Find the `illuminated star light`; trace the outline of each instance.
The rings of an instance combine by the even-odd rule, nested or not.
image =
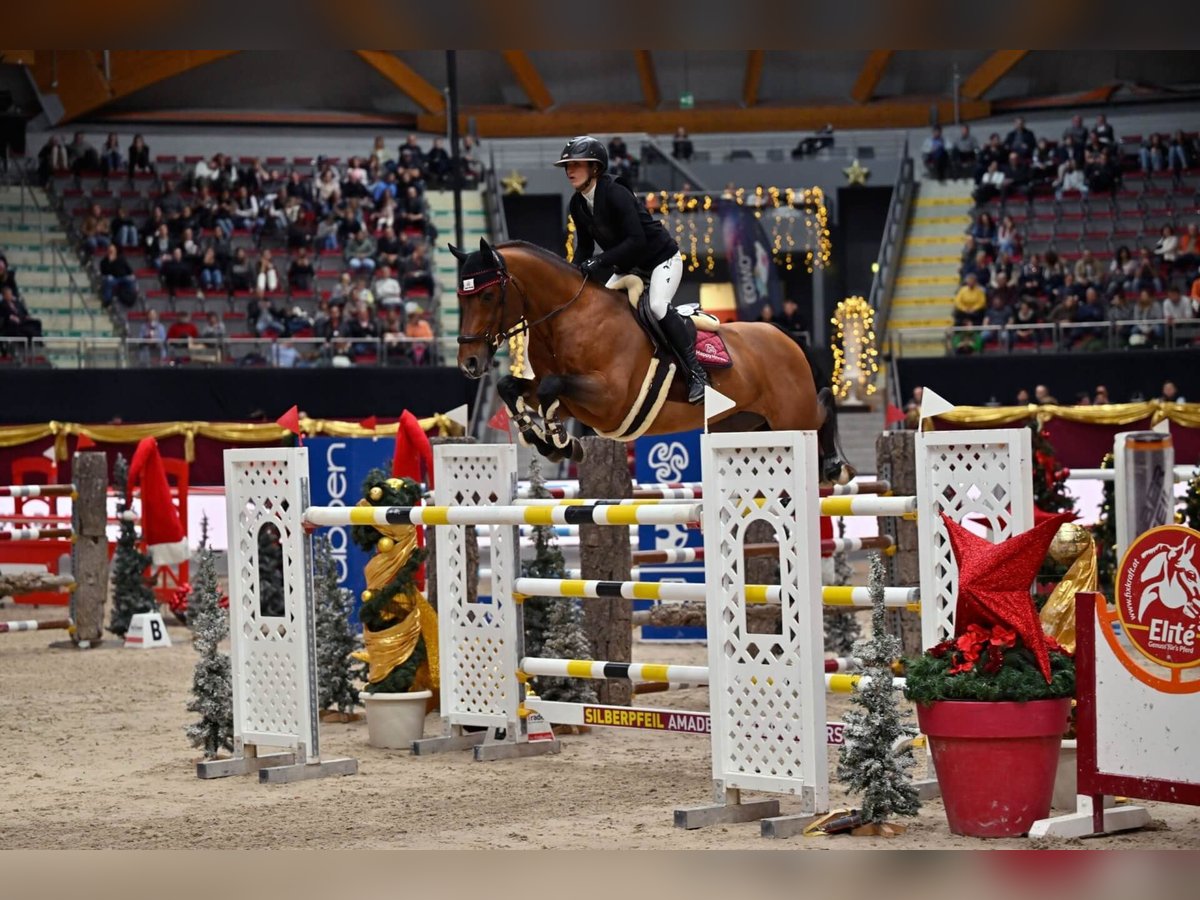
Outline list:
[[[862,166],[858,159],[854,158],[850,166],[843,170],[848,179],[849,185],[865,185],[870,172],[869,168]]]

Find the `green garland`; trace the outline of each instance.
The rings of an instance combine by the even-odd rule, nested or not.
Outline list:
[[[384,630],[396,624],[398,605],[393,599],[398,595],[405,595],[415,587],[415,575],[426,557],[426,552],[418,547],[412,554],[393,580],[380,589],[366,592],[358,615],[365,629],[372,632]],[[372,469],[366,477],[361,488],[364,499],[375,507],[416,506],[421,502],[421,488],[414,480],[392,478],[382,469]],[[395,669],[382,681],[367,685],[367,693],[393,692],[402,693],[410,690],[414,676],[427,657],[424,637],[420,637],[413,653],[405,663]],[[377,543],[384,536],[372,526],[352,526],[350,539],[366,552],[375,552]]]
[[[1117,566],[1116,551],[1115,486],[1114,481],[1104,481],[1103,486],[1103,497],[1098,518],[1092,532],[1097,550],[1097,564],[1098,584],[1100,591],[1111,598]],[[1101,469],[1112,469],[1114,465],[1114,457],[1111,451],[1102,459]]]
[[[984,672],[980,666],[968,671],[950,674],[949,670],[956,664],[957,653],[947,652],[939,657],[930,652],[907,662],[905,695],[912,701],[923,704],[946,700],[1024,702],[1073,696],[1075,691],[1075,669],[1073,659],[1063,651],[1051,648],[1049,653],[1051,680],[1048,684],[1040,671],[1033,653],[1026,647],[1020,645],[1005,651],[1000,669],[991,673]]]

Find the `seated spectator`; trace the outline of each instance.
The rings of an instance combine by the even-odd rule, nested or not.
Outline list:
[[[23,338],[27,344],[42,337],[43,332],[41,320],[31,316],[26,305],[11,283],[6,283],[0,289],[0,337]]]
[[[1124,290],[1119,290],[1110,297],[1106,318],[1112,328],[1119,345],[1125,346],[1132,327],[1128,323],[1132,318],[1132,311],[1126,299],[1126,294]]]
[[[1013,130],[1008,133],[1003,142],[1003,146],[1010,153],[1016,153],[1023,159],[1031,158],[1036,146],[1036,139],[1032,131],[1027,128],[1023,117],[1018,116],[1015,120]]]
[[[1112,146],[1116,144],[1115,134],[1112,126],[1107,121],[1105,114],[1098,114],[1096,120],[1095,126],[1093,127],[1092,134],[1101,146]]]
[[[139,173],[155,174],[155,170],[151,161],[150,152],[142,134],[135,134],[128,150],[128,174],[130,181]]]
[[[397,178],[394,171],[381,170],[377,179],[369,185],[368,190],[374,204],[378,207],[385,199],[394,200],[398,190]]]
[[[348,317],[352,319],[354,310],[361,306],[370,307],[375,307],[375,297],[373,292],[370,288],[366,276],[360,275],[355,280],[348,299],[347,308]]]
[[[225,278],[223,270],[218,260],[214,249],[210,246],[204,252],[199,265],[199,281],[201,290],[205,292],[215,292],[220,291],[224,288]]]
[[[1198,311],[1200,311],[1200,274],[1198,277],[1192,280],[1189,294]]]
[[[1121,181],[1121,174],[1119,166],[1113,159],[1109,151],[1105,148],[1098,157],[1094,156],[1092,162],[1085,165],[1085,177],[1089,189],[1091,193],[1106,192],[1114,192],[1119,188]]]
[[[1131,292],[1139,292],[1143,290],[1148,290],[1156,294],[1162,291],[1162,283],[1157,274],[1158,270],[1151,253],[1148,249],[1143,248],[1139,252],[1136,272],[1127,289]]]
[[[353,318],[349,321],[346,336],[352,340],[351,353],[355,356],[364,356],[374,354],[377,350],[376,340],[381,336],[380,326],[374,317],[373,308],[366,304],[360,304],[355,310]]]
[[[313,281],[315,277],[315,271],[307,249],[302,248],[297,255],[291,262],[288,269],[288,282],[290,290],[296,292],[308,292],[312,289]]]
[[[251,291],[256,274],[244,247],[237,247],[229,267],[227,280],[231,291],[237,293]]]
[[[1012,260],[1008,253],[1001,251],[991,266],[991,277],[990,281],[994,285],[999,275],[1003,274],[1010,284],[1012,283],[1019,271]]]
[[[993,293],[989,306],[983,316],[982,322],[986,329],[981,336],[984,344],[999,344],[1007,348],[1009,344],[1009,336],[1005,329],[1014,322],[1013,309],[1004,302],[1004,296],[998,293]]]
[[[1162,304],[1162,314],[1168,325],[1173,325],[1176,321],[1196,318],[1192,298],[1183,296],[1179,287],[1175,285],[1170,285],[1167,290],[1167,298]]]
[[[1031,197],[1034,184],[1033,172],[1026,158],[1014,150],[1009,154],[1007,166],[1005,172],[1005,183],[1002,187],[1002,197],[1006,200],[1013,192],[1024,193],[1027,198]]]
[[[1005,173],[1001,169],[999,160],[991,160],[985,172],[981,175],[978,186],[972,194],[973,198],[977,204],[984,204],[994,198],[1002,195],[1006,191],[1008,184]]]
[[[432,146],[425,158],[425,174],[429,181],[437,185],[448,185],[452,171],[452,160],[444,145],[443,138],[434,138]]]
[[[1107,389],[1105,385],[1098,385],[1093,392],[1093,405],[1107,405],[1111,403]]]
[[[405,272],[401,280],[404,295],[409,295],[414,292],[420,292],[428,296],[433,294],[435,287],[431,264],[428,257],[427,244],[422,243],[417,245],[406,266]]]
[[[948,168],[950,158],[940,126],[934,126],[930,135],[923,143],[921,151],[923,163],[928,174],[940,181],[944,181]]]
[[[987,144],[983,146],[976,155],[976,164],[973,177],[977,185],[981,184],[984,176],[988,171],[992,163],[996,163],[998,168],[1007,158],[1007,153],[1004,148],[998,133],[992,133]]]
[[[970,266],[980,250],[973,236],[968,235],[965,240],[960,255],[960,273]]]
[[[1011,256],[1019,256],[1021,249],[1020,234],[1011,215],[1005,215],[996,232],[996,246],[998,250]]]
[[[358,157],[351,157],[341,187],[342,196],[349,198],[354,197],[361,198],[369,196],[368,183],[368,172]]]
[[[398,155],[399,167],[405,169],[421,169],[424,163],[424,154],[419,145],[418,139],[415,134],[409,134],[404,143],[400,146]]]
[[[951,159],[957,173],[962,173],[970,170],[975,163],[979,150],[979,146],[976,139],[971,133],[969,125],[963,124],[951,150]]]
[[[468,134],[464,136],[459,156],[462,176],[469,185],[475,185],[483,178],[484,166],[481,160],[482,156],[478,141],[473,135]]]
[[[183,230],[179,244],[185,260],[194,270],[198,270],[203,255],[203,251],[196,239],[194,230],[189,227]]]
[[[1079,306],[1077,317],[1078,322],[1093,322],[1098,323],[1104,321],[1105,311],[1098,290],[1094,287],[1088,286],[1085,291],[1083,299]],[[1085,334],[1089,337],[1099,336],[1099,332],[1095,330],[1088,330]]]
[[[1139,292],[1138,300],[1131,311],[1130,318],[1136,323],[1130,331],[1128,341],[1130,346],[1152,346],[1161,342],[1164,332],[1162,306],[1147,289]]]
[[[1052,296],[1055,303],[1057,303],[1069,296],[1073,296],[1078,300],[1082,300],[1084,294],[1087,286],[1075,280],[1073,271],[1068,271],[1064,277],[1061,285],[1056,289],[1052,291]]]
[[[351,276],[348,272],[344,272],[340,275],[338,283],[331,292],[330,299],[330,304],[334,306],[346,306],[351,300],[354,293],[354,286]]]
[[[1180,394],[1176,385],[1173,381],[1167,380],[1163,384],[1159,398],[1160,402],[1171,404],[1184,404],[1187,400]]]
[[[272,305],[271,298],[267,296],[264,290],[257,287],[247,307],[247,323],[259,337],[271,335],[276,336],[284,336],[286,332],[285,322],[286,315],[285,311]]]
[[[1194,271],[1200,263],[1200,233],[1195,222],[1188,224],[1183,234],[1179,235],[1174,266],[1177,270]]]
[[[1163,224],[1159,239],[1153,251],[1155,255],[1160,257],[1163,262],[1174,263],[1176,258],[1179,240],[1170,224]]]
[[[224,341],[226,332],[223,320],[216,311],[208,311],[204,325],[200,329],[199,335],[204,344],[211,348],[219,348]]]
[[[1182,130],[1176,130],[1170,142],[1167,150],[1168,156],[1168,165],[1177,177],[1181,172],[1190,168],[1194,165],[1194,148],[1190,140],[1186,138]]]
[[[992,300],[999,298],[1003,307],[1011,312],[1015,307],[1018,296],[1017,290],[1009,281],[1007,273],[998,271],[995,276],[995,282],[987,293]]]
[[[608,151],[610,162],[609,171],[616,177],[632,177],[634,169],[634,161],[630,155],[628,148],[622,137],[614,136],[608,144]]]
[[[274,264],[272,254],[269,249],[264,249],[259,257],[255,278],[255,286],[258,291],[269,293],[278,292],[280,280],[278,272]]]
[[[137,247],[139,243],[139,235],[137,226],[127,213],[123,206],[118,206],[115,214],[110,222],[110,234],[116,244],[124,249]]]
[[[1074,275],[1077,282],[1085,285],[1089,285],[1101,283],[1103,279],[1101,266],[1094,257],[1090,249],[1084,249],[1080,257],[1074,265]]]
[[[1137,262],[1126,245],[1120,245],[1109,267],[1109,281],[1108,292],[1110,296],[1117,288],[1126,288],[1132,280],[1136,272]]]
[[[1056,176],[1059,164],[1057,160],[1053,149],[1046,138],[1040,138],[1030,160],[1032,179],[1037,184],[1044,184],[1052,182]]]
[[[1060,169],[1058,178],[1053,182],[1056,200],[1061,201],[1066,192],[1075,192],[1086,197],[1089,191],[1089,186],[1084,172],[1080,170],[1073,159],[1068,159]]]
[[[434,363],[433,344],[434,334],[429,324],[427,315],[422,307],[418,303],[411,301],[406,305],[407,321],[405,328],[405,336],[414,341],[409,348],[411,357],[415,365],[430,365]],[[415,341],[427,341],[425,343],[419,343]]]
[[[688,135],[687,129],[680,125],[676,130],[673,140],[672,147],[672,156],[676,159],[686,162],[692,159],[694,151],[693,143]],[[797,154],[793,152],[793,159]]]
[[[1049,292],[1054,292],[1060,289],[1064,283],[1067,275],[1066,267],[1055,250],[1048,250],[1045,255],[1044,279],[1046,288]]]
[[[210,161],[202,158],[196,162],[192,174],[192,183],[195,189],[212,186],[221,171],[221,165],[220,154],[216,154]]]
[[[261,230],[263,223],[263,218],[258,198],[248,190],[247,186],[240,186],[233,197],[234,208],[233,221],[235,229],[250,230],[256,234]]]
[[[378,269],[374,284],[374,295],[381,307],[386,310],[392,307],[402,308],[403,304],[400,283],[393,277],[390,267],[382,264]]]
[[[379,265],[387,265],[394,271],[399,271],[404,258],[411,254],[411,249],[397,235],[393,225],[384,225],[382,233],[377,240],[377,251],[376,258]]]
[[[337,250],[339,246],[339,227],[340,223],[332,211],[328,211],[317,223],[315,232],[314,243],[318,251]]]
[[[353,238],[346,243],[344,254],[345,262],[353,274],[364,270],[368,275],[374,272],[376,264],[374,258],[376,247],[375,242],[361,225]]]
[[[426,204],[424,199],[416,187],[410,185],[406,190],[405,195],[398,204],[398,217],[401,223],[401,228],[407,230],[418,229],[423,233],[427,231],[428,218]]]
[[[382,199],[382,203],[378,205],[374,218],[374,224],[373,231],[378,234],[386,229],[396,227],[397,203],[391,194],[385,194]]]
[[[117,133],[109,133],[107,138],[99,153],[100,165],[100,170],[106,177],[111,173],[123,168],[124,157],[119,146],[119,139]]]
[[[351,197],[337,213],[338,243],[344,247],[365,225],[360,209],[359,199]]]
[[[46,185],[55,172],[63,172],[69,170],[69,161],[67,151],[58,135],[51,135],[38,153],[38,179],[40,184]]]
[[[1048,321],[1057,325],[1071,324],[1078,321],[1078,312],[1080,304],[1079,296],[1073,292],[1063,294],[1062,299],[1057,302],[1051,310],[1048,317]],[[1069,331],[1064,336],[1069,341]]]
[[[968,233],[974,238],[977,248],[977,252],[984,252],[990,255],[995,252],[995,246],[998,230],[994,219],[989,212],[984,211],[979,213],[976,220],[970,228]]]
[[[389,156],[387,150],[384,136],[379,135],[374,138],[373,146],[370,158],[373,165],[371,167],[377,172],[383,172],[388,170],[389,166],[394,169],[394,163]]]
[[[166,328],[159,319],[158,309],[151,308],[139,334],[139,339],[142,345],[142,359],[144,364],[157,364],[166,356],[167,348],[167,337]]]
[[[174,245],[169,233],[169,229],[167,223],[163,223],[158,226],[157,232],[150,240],[147,250],[147,258],[150,263],[161,272],[163,264],[170,259]]]
[[[958,290],[953,300],[954,310],[954,326],[977,326],[981,324],[987,304],[986,293],[979,283],[975,272],[967,272],[964,283]]]
[[[1022,298],[1019,302],[1013,320],[1012,341],[1026,344],[1035,344],[1040,343],[1040,332],[1034,326],[1041,324],[1041,319],[1033,303],[1027,298]]]
[[[111,226],[109,218],[103,214],[101,207],[97,204],[93,204],[84,219],[81,228],[83,243],[90,254],[106,249],[111,242]]]
[[[331,165],[325,165],[321,170],[316,183],[315,192],[316,201],[322,214],[328,213],[334,209],[341,200],[341,186],[336,173]]]
[[[343,327],[343,305],[329,305],[327,309],[319,311],[314,324],[314,335],[331,342],[334,338],[342,336]]]
[[[1019,295],[1023,297],[1036,298],[1043,296],[1046,292],[1045,278],[1043,270],[1043,264],[1040,254],[1035,253],[1029,256],[1022,265],[1017,286]]]
[[[1046,386],[1040,384],[1035,386],[1034,395],[1034,402],[1040,405],[1058,405],[1057,399],[1051,394]]]
[[[963,272],[964,280],[967,275],[973,275],[976,283],[982,288],[986,288],[991,284],[992,276],[992,268],[987,253],[983,251],[979,251],[974,259],[969,265],[964,267]]]
[[[114,299],[120,300],[125,307],[132,307],[137,301],[137,281],[132,268],[115,243],[107,248],[105,257],[100,261],[99,268],[102,303],[105,308],[110,307]]]
[[[161,190],[156,200],[157,205],[161,208],[169,223],[178,218],[182,211],[184,204],[183,198],[177,190],[174,181],[164,178],[161,185]]]
[[[97,172],[100,168],[100,159],[94,147],[87,141],[83,132],[76,132],[73,140],[66,148],[69,167],[73,174],[77,177],[86,172]]]
[[[1161,135],[1154,133],[1149,136],[1149,141],[1142,144],[1138,152],[1138,156],[1142,172],[1146,174],[1153,172],[1163,171],[1166,167],[1166,150]]]
[[[405,340],[405,307],[392,305],[381,311],[380,332],[387,361],[391,364],[403,364],[408,362],[410,358]]]
[[[164,288],[170,293],[191,288],[193,284],[193,268],[183,255],[183,247],[175,246],[169,255],[161,260],[159,268],[160,279]]]
[[[1076,114],[1071,117],[1070,123],[1064,130],[1062,137],[1064,142],[1072,138],[1081,145],[1088,139],[1088,131],[1082,122],[1082,115]]]

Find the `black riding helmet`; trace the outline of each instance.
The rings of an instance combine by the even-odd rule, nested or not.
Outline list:
[[[601,175],[607,170],[609,161],[607,149],[600,141],[590,136],[573,137],[565,146],[558,161],[553,164],[557,166],[564,166],[569,162],[575,161],[594,162],[599,163]]]

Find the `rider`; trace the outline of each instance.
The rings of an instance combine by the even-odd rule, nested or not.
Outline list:
[[[555,165],[565,168],[567,178],[576,192],[568,207],[577,231],[576,259],[582,272],[589,277],[611,270],[616,270],[605,286],[611,287],[622,273],[638,268],[650,272],[649,306],[680,362],[689,381],[688,401],[694,404],[702,402],[709,377],[696,358],[693,337],[671,303],[682,277],[682,263],[678,246],[660,222],[653,219],[644,206],[626,185],[607,174],[608,154],[603,144],[591,136],[580,136],[569,141]],[[598,256],[592,256],[597,243],[603,250]]]

